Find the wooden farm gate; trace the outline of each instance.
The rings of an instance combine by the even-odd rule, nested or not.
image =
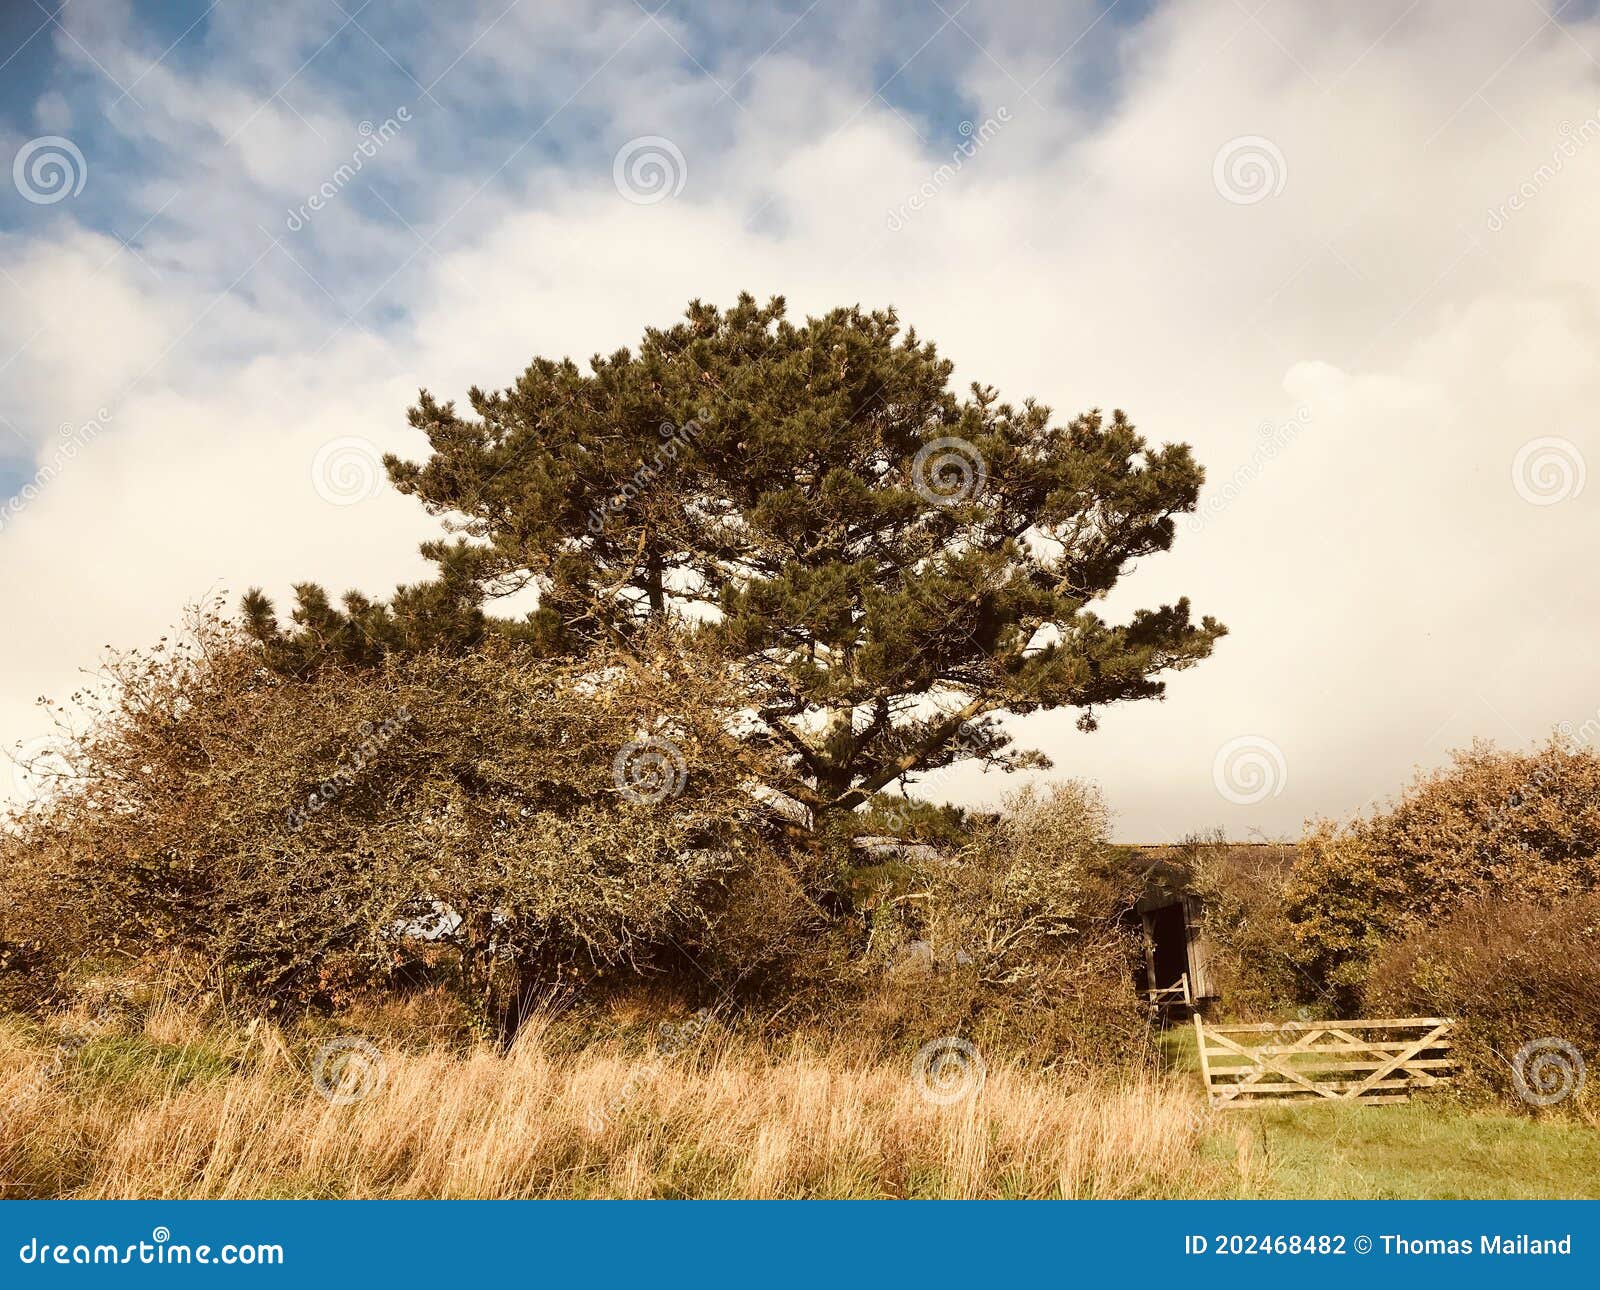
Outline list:
[[[1375,1103],[1408,1101],[1412,1089],[1447,1082],[1453,1069],[1449,1037],[1454,1022],[1440,1018],[1404,1018],[1290,1022],[1247,1025],[1207,1025],[1197,1014],[1194,1019],[1201,1068],[1211,1105],[1218,1107],[1258,1106],[1275,1102],[1323,1099]]]

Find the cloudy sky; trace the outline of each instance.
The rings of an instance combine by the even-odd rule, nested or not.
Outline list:
[[[3,0],[0,10],[0,346],[0,743],[11,749],[46,730],[35,697],[67,695],[104,647],[152,643],[194,599],[310,578],[381,594],[424,569],[414,550],[433,522],[377,479],[376,453],[418,447],[403,415],[421,385],[446,398],[510,382],[532,356],[607,352],[676,317],[688,299],[786,294],[795,313],[893,304],[972,379],[1073,412],[1122,406],[1151,439],[1189,441],[1210,473],[1201,516],[1116,591],[1109,616],[1186,594],[1233,629],[1212,660],[1173,679],[1167,701],[1109,710],[1093,736],[1054,713],[1021,723],[1022,739],[1106,787],[1125,839],[1156,841],[1219,825],[1235,837],[1292,835],[1308,815],[1361,810],[1476,735],[1518,747],[1600,711],[1597,633],[1600,470],[1600,18],[1588,0],[1548,9],[1538,0],[1241,0],[716,4],[544,2]],[[954,770],[928,786],[929,795],[988,802],[1016,783]]]

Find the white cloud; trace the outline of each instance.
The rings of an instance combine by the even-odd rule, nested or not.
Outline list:
[[[535,139],[477,199],[467,199],[540,117],[482,164],[455,167],[425,106],[384,186],[417,202],[424,237],[458,210],[432,248],[344,199],[308,240],[283,243],[317,275],[338,259],[337,307],[251,225],[281,219],[279,196],[322,145],[276,108],[246,129],[247,152],[214,144],[164,161],[196,197],[178,220],[198,266],[156,239],[157,281],[126,254],[95,272],[101,239],[67,233],[7,237],[0,261],[51,326],[17,361],[14,399],[37,428],[72,419],[169,351],[117,409],[115,426],[0,538],[0,597],[22,609],[0,647],[0,740],[38,734],[28,698],[65,691],[102,642],[146,642],[206,588],[307,579],[380,592],[420,571],[413,547],[432,522],[395,496],[344,508],[319,500],[307,473],[318,446],[341,435],[408,444],[402,413],[420,384],[447,398],[510,381],[534,353],[588,356],[674,318],[689,296],[786,293],[796,311],[892,303],[958,363],[958,375],[1045,400],[1065,416],[1092,405],[1125,407],[1152,438],[1190,440],[1218,487],[1258,452],[1260,427],[1308,409],[1308,425],[1171,554],[1147,562],[1106,605],[1112,615],[1184,593],[1234,629],[1212,660],[1173,680],[1169,701],[1110,710],[1092,737],[1055,713],[1022,724],[1064,771],[1103,780],[1129,837],[1157,839],[1210,825],[1292,832],[1306,814],[1354,810],[1474,733],[1522,743],[1600,706],[1586,667],[1600,596],[1573,558],[1600,539],[1600,434],[1594,423],[1600,277],[1589,216],[1600,196],[1600,146],[1579,151],[1499,233],[1485,219],[1599,103],[1591,63],[1600,25],[1571,20],[1559,31],[1531,7],[1351,6],[1281,2],[1254,20],[1236,6],[1170,3],[1120,41],[1116,101],[1090,106],[1073,88],[1097,69],[1072,56],[1021,95],[1075,33],[968,24],[993,59],[952,30],[931,49],[983,111],[1007,103],[1016,118],[898,233],[884,217],[950,155],[943,135],[924,143],[872,92],[884,69],[853,46],[832,61],[796,36],[746,75],[733,106],[652,27],[568,109],[596,127],[585,138]],[[611,188],[611,152],[641,132],[672,137],[690,166],[682,195],[649,207],[627,204]],[[1576,444],[1596,476],[1582,495],[1554,506],[1532,506],[1513,487],[1511,464],[1524,442],[1553,434]],[[1280,747],[1289,773],[1283,793],[1247,806],[1224,801],[1212,783],[1217,749],[1252,734]],[[1288,167],[1282,194],[1247,206],[1224,200],[1212,183],[1217,150],[1241,135],[1271,139]],[[536,75],[554,37],[509,20],[436,91],[453,108],[479,76]],[[214,64],[199,82],[166,65],[144,79],[167,122],[249,94]],[[573,87],[610,51],[561,28],[554,79]],[[333,124],[352,109],[314,68],[297,82],[296,110]],[[965,798],[988,798],[1005,784],[957,771],[939,781]],[[182,330],[263,249],[268,255],[190,336]],[[343,314],[414,257],[352,325]],[[625,8],[600,27],[619,43],[630,29]],[[31,329],[9,310],[6,340],[20,345]],[[886,55],[891,71],[925,35]],[[232,213],[206,242],[206,219]]]

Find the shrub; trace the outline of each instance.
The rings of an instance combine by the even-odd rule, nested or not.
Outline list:
[[[1492,898],[1473,899],[1438,924],[1417,927],[1378,954],[1365,988],[1367,1010],[1385,1015],[1441,1015],[1458,1019],[1454,1052],[1469,1083],[1518,1102],[1512,1071],[1519,1049],[1536,1040],[1555,1039],[1574,1046],[1583,1061],[1600,1063],[1600,893],[1588,893],[1546,905]],[[1569,1055],[1561,1055],[1546,1073],[1555,1076]],[[1538,1093],[1537,1074],[1528,1070],[1527,1084]],[[1581,1105],[1596,1106],[1591,1090]]]
[[[1450,767],[1421,775],[1388,810],[1344,826],[1319,821],[1306,836],[1284,897],[1302,961],[1309,973],[1348,1000],[1358,997],[1373,956],[1391,939],[1449,915],[1465,902],[1490,895],[1545,904],[1600,887],[1600,754],[1560,737],[1526,755],[1503,751],[1481,742],[1456,754]]]
[[[1394,862],[1373,852],[1372,829],[1361,824],[1342,826],[1321,820],[1313,822],[1299,844],[1296,863],[1282,888],[1283,908],[1290,934],[1290,954],[1318,991],[1332,996],[1342,1012],[1357,998],[1370,961],[1405,917],[1405,899],[1412,886],[1426,884],[1426,873],[1404,874]]]
[[[58,964],[86,952],[179,956],[232,996],[273,1005],[332,1003],[363,985],[384,981],[422,935],[456,954],[463,982],[483,1016],[509,1015],[532,990],[646,968],[709,935],[748,865],[755,802],[743,788],[749,763],[726,736],[712,684],[663,654],[560,667],[504,642],[463,657],[396,657],[368,670],[327,668],[302,681],[275,676],[227,621],[201,614],[181,645],[111,659],[89,729],[67,743],[65,784],[14,821],[0,938],[15,945],[48,947]],[[759,855],[764,874],[777,862],[770,847]]]
[[[1132,901],[1132,879],[1118,869],[1106,838],[1110,815],[1097,787],[1082,781],[1066,781],[1042,793],[1029,788],[1009,799],[999,820],[982,831],[954,865],[929,864],[921,870],[927,886],[927,936],[933,943],[958,948],[971,959],[981,981],[989,985],[1028,988],[1062,968],[1062,952],[1098,935],[1115,932],[1118,916]]]
[[[1210,949],[1207,965],[1209,984],[1229,1014],[1246,1020],[1271,1019],[1292,1013],[1299,1004],[1322,1002],[1314,980],[1306,973],[1284,902],[1295,851],[1286,846],[1231,845],[1219,838],[1187,840],[1178,850],[1190,890],[1203,901],[1204,933]]]
[[[901,894],[884,905],[874,934],[891,946],[913,936],[928,941],[937,971],[901,984],[868,1003],[875,1025],[888,1031],[967,1035],[995,1049],[1025,1047],[1035,1060],[1090,1066],[1126,1065],[1147,1054],[1148,1018],[1133,989],[1133,944],[1121,916],[1134,899],[1133,879],[1105,840],[1110,815],[1096,786],[1070,780],[1044,791],[1026,790],[1010,798],[998,819],[984,826],[952,862],[925,861],[908,867]]]

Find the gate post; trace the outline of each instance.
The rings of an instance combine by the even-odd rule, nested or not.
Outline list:
[[[1200,1014],[1197,1009],[1193,1014],[1198,1056],[1204,1085],[1208,1107],[1213,1105],[1213,1092],[1203,1024]]]

